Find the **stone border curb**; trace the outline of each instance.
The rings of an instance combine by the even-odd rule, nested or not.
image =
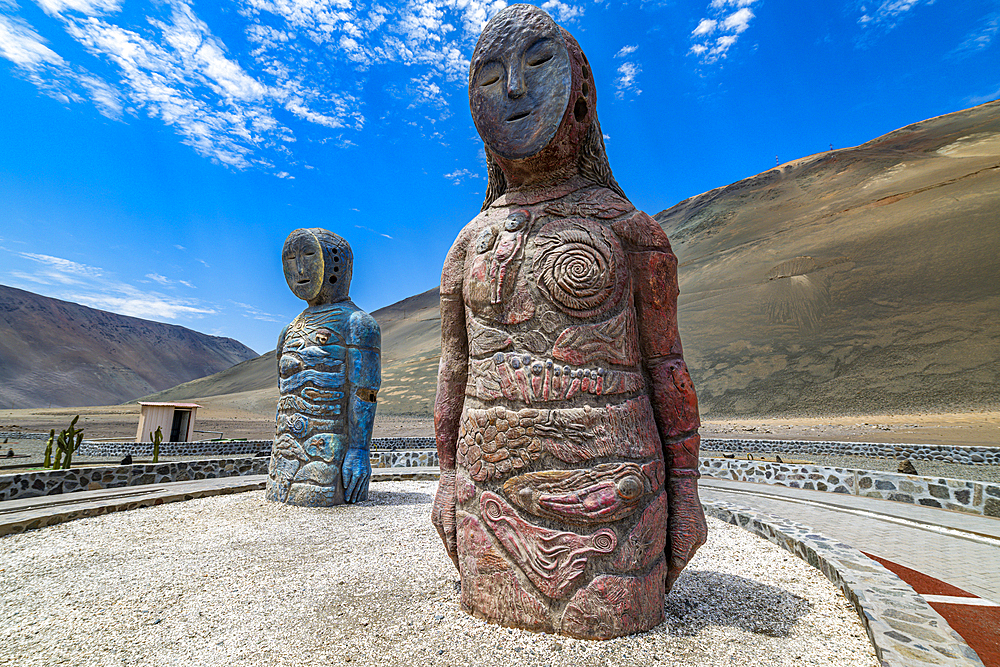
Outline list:
[[[197,498],[264,489],[266,477],[254,476],[250,478],[233,478],[206,484],[204,480],[185,482],[163,486],[123,488],[120,493],[90,498],[79,498],[67,501],[61,506],[45,505],[21,508],[13,507],[0,512],[0,536],[19,533],[82,518]]]
[[[28,498],[106,489],[131,487],[145,485],[267,474],[269,458],[257,457],[166,462],[153,464],[109,465],[38,471],[0,475],[0,501]]]
[[[1000,447],[953,446],[945,445],[820,441],[701,438],[702,450],[737,453],[754,452],[773,452],[793,454],[846,455],[882,458],[936,461],[973,465],[1000,465]]]
[[[702,457],[699,469],[704,476],[735,481],[760,483],[886,500],[927,507],[952,510],[975,515],[1000,518],[1000,484],[996,483],[846,468],[799,464]]]
[[[984,666],[978,656],[933,608],[908,585],[891,572],[856,549],[815,532],[806,526],[789,520],[724,501],[701,501],[708,515],[750,531],[774,543],[818,569],[841,590],[856,610],[883,667],[913,667],[920,665]]]

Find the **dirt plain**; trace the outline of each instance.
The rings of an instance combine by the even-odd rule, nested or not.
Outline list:
[[[966,412],[828,416],[806,417],[729,418],[703,417],[702,437],[749,438],[771,440],[824,440],[981,446],[1000,447],[1000,411],[970,411]],[[88,439],[135,438],[139,412],[138,404],[115,406],[71,408],[0,410],[0,432],[22,432],[37,433],[66,427],[75,415],[81,415],[78,426],[83,428]],[[273,437],[274,424],[272,412],[253,412],[224,405],[213,407],[213,399],[202,401],[197,424],[198,430],[222,432],[226,438],[268,439]],[[433,437],[433,421],[430,415],[377,414],[373,437]],[[204,438],[217,437],[214,433],[200,434]]]

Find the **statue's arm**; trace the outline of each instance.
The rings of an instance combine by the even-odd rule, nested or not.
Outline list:
[[[288,331],[289,325],[286,325],[281,331],[279,335],[275,352],[275,358],[277,370],[278,370],[279,384],[280,386],[280,368],[283,345]]]
[[[450,556],[458,567],[456,539],[456,479],[456,450],[468,374],[468,347],[463,296],[462,291],[466,252],[471,234],[470,226],[464,229],[447,255],[443,269],[440,291],[441,335],[441,353],[434,410],[435,436],[441,474],[437,493],[432,511],[432,520],[440,535]]]
[[[677,323],[677,263],[664,234],[660,247],[639,249],[629,253],[633,281],[641,350],[649,379],[653,411],[661,441],[668,475],[667,490],[670,506],[668,532],[669,537],[667,591],[707,537],[707,527],[697,490],[700,421],[696,394],[683,358]]]
[[[351,503],[366,500],[371,473],[370,446],[376,407],[377,393],[381,383],[380,362],[380,330],[376,321],[364,311],[357,311],[351,315],[348,326],[348,375],[346,388],[348,392],[348,422],[347,427],[348,445],[342,469],[342,477],[345,490],[345,501]]]

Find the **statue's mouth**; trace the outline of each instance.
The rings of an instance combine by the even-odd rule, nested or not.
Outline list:
[[[520,111],[513,114],[506,119],[506,122],[514,122],[522,119],[530,115],[530,111]]]
[[[296,283],[300,285],[307,284],[312,280],[308,278],[304,278],[306,279],[299,279]]]

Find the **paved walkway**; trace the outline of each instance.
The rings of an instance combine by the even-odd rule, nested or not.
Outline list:
[[[703,499],[727,501],[793,520],[858,549],[931,576],[992,602],[1000,604],[1000,519],[883,500],[784,487],[703,477],[698,485]]]

